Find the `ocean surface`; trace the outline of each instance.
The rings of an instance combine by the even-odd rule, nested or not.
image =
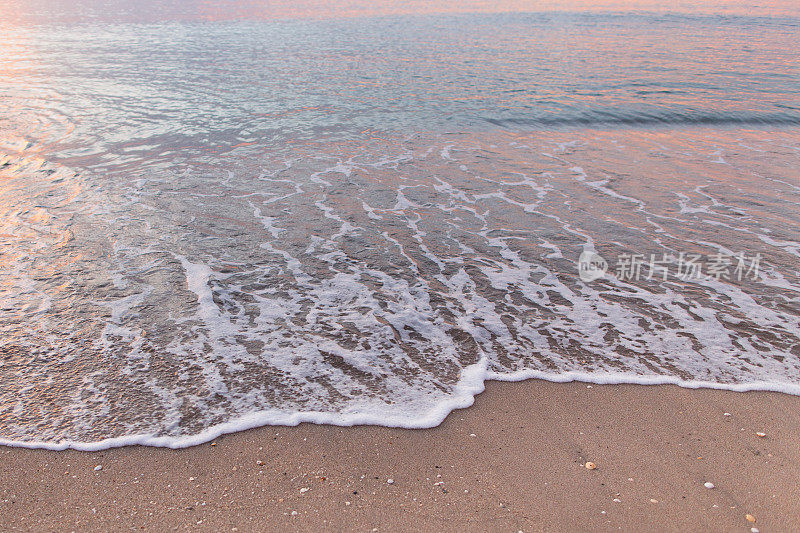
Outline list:
[[[800,6],[790,4],[678,3],[671,12],[656,4],[572,3],[561,11],[531,3],[464,3],[462,13],[421,3],[302,3],[284,9],[267,2],[2,2],[0,27],[0,443],[33,447],[94,449],[135,443],[179,447],[208,441],[219,434],[266,424],[328,423],[431,427],[455,408],[469,406],[487,379],[652,383],[800,393]]]

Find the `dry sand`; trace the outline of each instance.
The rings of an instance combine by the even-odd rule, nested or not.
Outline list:
[[[499,531],[655,529],[659,530],[790,531],[800,525],[800,398],[774,393],[689,390],[671,386],[592,386],[531,381],[522,383],[491,383],[472,408],[454,412],[441,426],[430,430],[405,430],[376,427],[343,428],[327,426],[267,427],[219,438],[215,443],[182,450],[131,447],[94,453],[0,448],[0,530],[83,531],[194,529],[199,531],[328,530],[389,531],[406,530]],[[586,460],[598,465],[593,471],[584,467]]]

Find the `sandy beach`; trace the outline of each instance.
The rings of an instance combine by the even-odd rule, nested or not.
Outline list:
[[[530,381],[521,383],[491,383],[471,408],[453,412],[441,426],[428,430],[329,426],[267,427],[221,437],[212,443],[182,450],[130,447],[92,453],[3,448],[0,452],[0,529],[25,531],[192,530],[206,531],[323,530],[392,531],[402,530],[521,531],[651,529],[659,530],[760,531],[791,530],[800,511],[797,481],[800,477],[800,398],[776,393],[690,390],[672,386],[607,386]],[[588,460],[597,466],[592,471],[584,466]]]

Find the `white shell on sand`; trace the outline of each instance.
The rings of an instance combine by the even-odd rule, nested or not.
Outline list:
[[[704,485],[704,487],[708,489],[712,489],[716,487],[715,486],[713,483],[709,482],[705,482]]]

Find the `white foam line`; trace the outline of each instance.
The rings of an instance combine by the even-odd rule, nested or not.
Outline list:
[[[762,391],[777,392],[800,396],[800,384],[760,381],[749,383],[728,384],[697,380],[684,381],[672,376],[645,376],[620,373],[595,373],[571,372],[555,373],[531,370],[524,370],[508,373],[493,372],[486,368],[487,362],[486,358],[463,369],[460,381],[455,387],[453,396],[439,403],[423,417],[412,417],[377,413],[341,414],[315,411],[288,413],[277,410],[264,410],[239,417],[235,420],[211,427],[198,434],[185,437],[156,436],[145,434],[112,438],[94,442],[63,441],[59,442],[19,441],[0,439],[0,445],[32,449],[98,451],[116,447],[138,445],[179,449],[203,444],[224,435],[266,426],[296,426],[302,423],[309,423],[340,426],[369,425],[410,429],[425,429],[435,427],[442,423],[452,411],[469,407],[473,404],[476,396],[485,390],[485,380],[513,382],[535,379],[558,383],[581,382],[602,385],[626,384],[645,385],[675,385],[690,389],[704,388],[739,392]]]

